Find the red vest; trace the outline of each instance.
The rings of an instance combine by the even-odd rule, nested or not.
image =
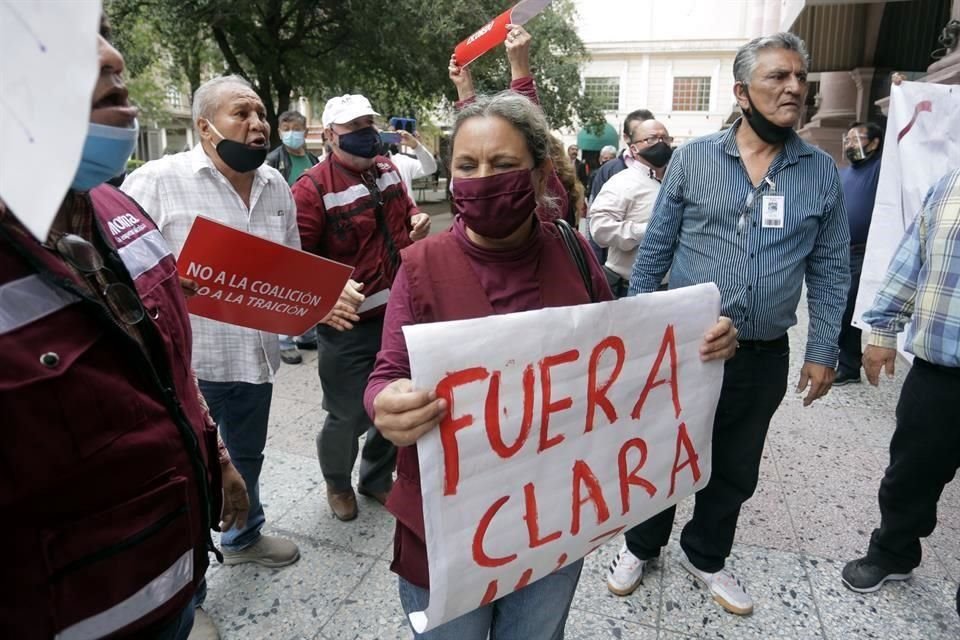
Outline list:
[[[191,377],[191,328],[173,257],[155,225],[131,199],[111,187],[103,185],[90,192],[100,234],[108,246],[107,267],[121,278],[126,270],[145,308],[144,333],[156,336],[152,366],[136,342],[86,298],[69,268],[25,231],[0,224],[0,416],[4,441],[0,451],[0,510],[7,522],[0,530],[0,547],[9,551],[0,585],[0,638],[92,638],[114,633],[136,635],[169,619],[187,605],[208,564],[209,530],[213,514],[219,514],[221,493],[215,429],[206,427]]]
[[[415,243],[403,251],[401,267],[407,275],[412,306],[417,323],[468,319],[488,316],[495,313],[474,271],[459,245],[454,233],[448,231]],[[389,495],[387,507],[397,519],[394,543],[394,557],[391,569],[408,581],[423,588],[429,588],[429,580],[417,446],[398,447],[397,464],[397,479]],[[538,268],[542,308],[590,303],[589,298],[581,276],[553,224],[539,224],[538,229],[544,236]],[[609,300],[609,293],[601,296]]]

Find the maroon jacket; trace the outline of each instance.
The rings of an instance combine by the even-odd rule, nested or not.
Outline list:
[[[295,200],[302,248],[307,251],[354,267],[353,279],[364,284],[363,295],[369,296],[391,286],[399,264],[399,252],[412,243],[409,234],[412,228],[410,217],[418,213],[395,166],[386,157],[378,156],[372,168],[363,174],[347,167],[330,154],[325,160],[307,170],[293,185],[292,192]],[[363,319],[382,316],[385,308],[381,306],[363,314]]]
[[[382,347],[364,397],[367,412],[373,417],[373,401],[378,393],[394,379],[409,377],[409,361],[400,325],[482,317],[494,314],[586,303],[590,302],[583,280],[554,225],[537,223],[528,245],[517,250],[518,257],[530,256],[530,282],[516,282],[518,270],[516,261],[479,263],[464,250],[466,238],[460,221],[461,226],[418,242],[403,252],[403,265],[388,303]],[[398,448],[397,479],[389,496],[387,508],[397,519],[392,570],[408,581],[423,588],[429,588],[429,580],[417,450],[415,445]],[[593,288],[599,300],[611,300],[612,296],[600,266],[582,238],[577,235],[591,268]],[[495,291],[484,287],[482,283],[495,286],[509,279],[510,284]]]
[[[0,530],[0,547],[10,551],[0,583],[0,637],[23,639],[66,637],[137,636],[173,617],[188,604],[208,565],[209,530],[221,498],[216,430],[207,427],[192,379],[190,324],[173,257],[153,223],[131,199],[110,186],[101,186],[90,192],[100,238],[107,244],[106,266],[123,280],[129,275],[146,311],[141,330],[154,346],[151,360],[127,332],[113,323],[61,260],[8,215],[0,224],[0,408],[4,440],[0,452],[0,510],[7,522]]]

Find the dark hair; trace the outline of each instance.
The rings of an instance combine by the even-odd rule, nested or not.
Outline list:
[[[878,140],[882,143],[883,135],[883,128],[877,123],[866,121],[868,122],[852,122],[847,128],[848,133],[852,129],[864,127],[869,141]]]
[[[279,115],[278,120],[278,126],[287,123],[297,123],[305,127],[306,127],[306,119],[304,115],[297,111],[293,110],[288,110]]]
[[[636,121],[644,122],[645,121],[655,119],[654,115],[647,109],[638,109],[629,113],[623,123],[623,135],[628,138],[631,136],[630,123]]]

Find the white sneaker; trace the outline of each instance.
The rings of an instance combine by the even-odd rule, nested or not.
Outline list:
[[[607,584],[609,591],[619,596],[626,596],[635,591],[642,581],[646,561],[638,558],[630,552],[625,543],[609,566]]]
[[[753,611],[753,601],[738,578],[726,568],[714,573],[704,572],[694,567],[685,554],[681,554],[681,564],[688,572],[707,586],[716,602],[729,612],[739,615],[750,615]]]

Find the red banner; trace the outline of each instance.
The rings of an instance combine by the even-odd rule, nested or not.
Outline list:
[[[523,25],[550,4],[551,0],[521,0],[515,6],[496,17],[455,47],[455,55],[458,66],[466,66],[494,47],[505,41],[508,33],[507,24]]]
[[[200,284],[198,294],[188,299],[189,313],[219,321],[269,332],[294,336],[300,335],[316,324],[332,309],[354,268],[264,239],[204,217],[197,217],[178,258],[178,272]]]

